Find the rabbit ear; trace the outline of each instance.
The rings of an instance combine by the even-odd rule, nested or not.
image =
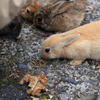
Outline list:
[[[54,16],[58,14],[62,13],[71,5],[69,4],[73,1],[61,1],[57,2],[57,3],[53,5],[52,10],[53,15],[54,13]]]
[[[72,34],[68,35],[64,36],[66,37],[61,37],[61,44],[60,42],[59,46],[62,47],[66,46],[70,44],[80,37],[80,34]]]
[[[70,30],[70,31],[62,33],[61,36],[64,37],[67,35],[69,35],[80,31],[76,30]]]

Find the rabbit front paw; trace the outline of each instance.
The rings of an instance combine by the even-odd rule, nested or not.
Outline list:
[[[72,60],[70,63],[70,65],[76,66],[80,65],[83,61],[84,60]]]

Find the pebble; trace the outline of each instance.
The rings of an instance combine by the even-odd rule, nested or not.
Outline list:
[[[69,88],[67,87],[62,87],[58,89],[58,93],[61,94],[63,92],[67,92],[65,91]]]
[[[33,50],[34,53],[37,53],[39,51],[37,50]]]
[[[0,54],[2,55],[6,54],[6,52],[1,52]]]
[[[42,36],[39,36],[38,39],[42,39]]]
[[[2,60],[0,60],[0,65],[3,65],[4,63],[4,61]]]
[[[92,80],[89,80],[86,82],[91,83],[92,83]]]
[[[18,67],[20,69],[27,69],[29,67],[24,64],[19,64]]]
[[[91,71],[88,70],[86,70],[84,71],[86,75]]]
[[[4,60],[3,66],[7,66],[7,62],[5,61]]]
[[[0,67],[0,72],[6,71],[5,70],[3,66],[1,69]]]
[[[94,68],[97,66],[93,65],[91,67],[92,69],[96,69]]]
[[[84,18],[85,21],[90,22],[90,16],[88,16]]]
[[[77,84],[77,83],[74,78],[70,79],[72,78],[67,78],[63,79],[63,82],[68,82],[73,84]]]
[[[21,48],[16,51],[20,52],[23,52],[24,50],[25,49]]]
[[[99,76],[97,78],[100,82],[100,76]]]

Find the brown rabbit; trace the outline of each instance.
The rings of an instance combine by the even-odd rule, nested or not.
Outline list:
[[[65,31],[78,27],[81,23],[84,17],[84,14],[85,6],[87,2],[87,0],[73,0],[69,1],[71,0],[68,1],[60,0],[54,4],[50,4],[43,6],[39,7],[34,14],[34,17],[33,22],[35,26],[40,27],[48,31],[61,31],[61,32]]]
[[[24,21],[19,15],[17,16],[7,25],[2,29],[0,31],[0,36],[8,35],[13,38],[16,39],[20,38],[19,37],[22,26],[22,24]]]
[[[20,10],[19,15],[23,17],[25,19],[29,21],[33,22],[33,17],[34,13],[36,10],[36,8],[37,10],[40,5],[40,3],[38,1],[34,0],[32,0],[30,3],[25,6]]]
[[[85,25],[74,29],[70,31],[62,33],[63,34],[56,34],[51,36],[45,40],[43,41],[40,53],[42,58],[48,59],[61,58],[65,58],[74,59],[69,63],[72,65],[78,65],[82,63],[86,58],[97,59],[97,60],[100,59],[100,21],[98,21],[88,24]]]

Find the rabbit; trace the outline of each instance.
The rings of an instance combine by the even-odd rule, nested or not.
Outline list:
[[[42,42],[42,45],[40,51],[40,55],[42,58],[49,59],[60,58],[64,58],[73,59],[70,63],[70,65],[72,65],[76,66],[81,64],[86,58],[95,59],[100,59],[100,21],[95,21],[97,22],[90,23],[79,27],[74,29],[60,34],[56,34],[52,35]]]
[[[87,2],[87,0],[70,0],[66,1],[64,0],[60,0],[54,4],[53,3],[45,5],[46,6],[41,6],[35,11],[33,20],[33,24],[37,27],[43,28],[44,29],[48,31],[59,32],[64,32],[75,28],[79,26],[80,26],[81,23],[84,18],[84,14],[85,6]]]
[[[40,5],[40,3],[38,1],[34,0],[33,0],[25,6],[19,11],[19,15],[23,17],[25,19],[31,22],[33,22],[33,17],[34,13],[36,10],[36,8],[37,10]]]
[[[8,35],[14,39],[18,39],[20,35],[21,27],[22,29],[22,23],[25,21],[18,15],[16,16],[15,17],[15,18],[3,28],[0,30],[0,36]]]

